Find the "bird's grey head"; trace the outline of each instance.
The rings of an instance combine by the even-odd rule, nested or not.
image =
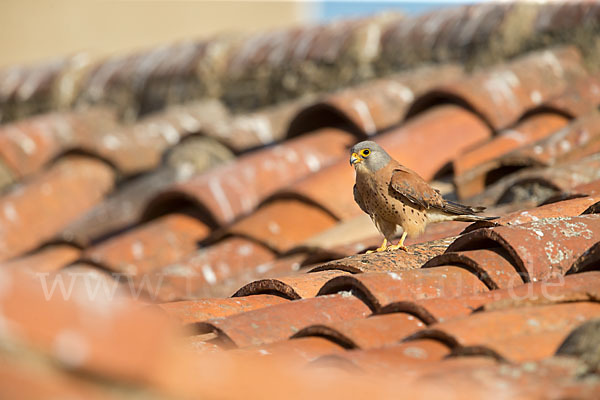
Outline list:
[[[387,165],[391,159],[391,158],[386,151],[373,141],[363,141],[354,145],[351,149],[350,163],[357,170],[365,167],[369,172],[374,172]]]

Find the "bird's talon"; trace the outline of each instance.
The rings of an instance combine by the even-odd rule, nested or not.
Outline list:
[[[393,245],[388,247],[387,250],[389,251],[402,250],[406,252],[410,252],[409,251],[406,246],[398,244],[399,245]]]

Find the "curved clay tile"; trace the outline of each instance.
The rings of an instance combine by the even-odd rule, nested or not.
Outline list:
[[[64,244],[55,244],[44,247],[33,253],[29,254],[0,263],[0,268],[14,268],[22,271],[41,272],[55,272],[77,260],[80,256],[81,250],[70,245]]]
[[[193,299],[201,297],[216,297],[229,296],[246,283],[261,275],[263,269],[270,271],[263,265],[274,260],[275,256],[272,251],[254,241],[238,237],[230,237],[219,242],[215,245],[192,252],[178,262],[159,268],[147,274],[133,277],[135,289],[145,293],[154,301],[169,301]]]
[[[296,250],[307,249],[310,253],[307,259],[303,261],[303,265],[309,265],[317,263],[323,263],[359,254],[369,249],[373,250],[381,244],[382,237],[373,224],[368,215],[364,214],[350,220],[340,222],[330,229],[310,238],[299,246]],[[456,221],[447,221],[429,225],[423,234],[415,238],[406,239],[406,245],[420,244],[456,236],[469,226],[469,223]]]
[[[131,120],[140,115],[163,108],[170,104],[193,100],[203,97],[208,90],[207,85],[199,79],[197,72],[203,61],[212,61],[210,55],[210,46],[224,44],[224,40],[212,40],[202,41],[183,41],[123,56],[116,56],[97,63],[84,77],[78,96],[77,103],[82,105],[95,104],[109,104],[117,106],[123,117]]]
[[[141,176],[128,180],[126,185],[120,185],[108,198],[85,215],[64,229],[60,236],[64,240],[86,246],[91,242],[129,228],[142,220],[143,213],[149,201],[171,185],[182,180],[189,179],[190,176],[223,163],[230,155],[229,151],[222,152],[222,145],[214,146],[214,140],[201,137],[189,137],[170,149],[163,166]],[[194,210],[181,205],[175,211],[196,216],[200,220],[210,224],[212,221],[200,210]]]
[[[442,254],[453,241],[455,238],[447,238],[421,244],[408,245],[409,252],[399,251],[353,255],[339,260],[335,260],[315,267],[310,272],[329,270],[340,270],[352,273],[369,272],[395,272],[419,268],[426,262],[433,257]]]
[[[582,322],[600,316],[600,304],[588,302],[577,302],[542,306],[481,312],[474,313],[465,318],[459,318],[432,325],[428,328],[412,335],[412,339],[436,338],[454,343],[454,354],[465,354],[469,353],[495,355],[511,361],[520,362],[538,360],[551,356],[573,328]],[[505,329],[497,329],[498,325]]]
[[[502,226],[517,225],[547,218],[570,217],[578,216],[585,213],[592,206],[600,200],[599,194],[593,196],[579,197],[551,203],[522,211],[521,210],[505,215],[493,220],[487,221],[480,221],[473,223],[464,229],[463,233],[468,233],[477,229],[498,226]]]
[[[335,293],[342,291],[348,291],[362,300],[375,312],[387,305],[394,302],[437,297],[448,297],[485,292],[489,289],[478,279],[476,275],[463,268],[457,267],[439,267],[428,269],[419,269],[385,273],[381,272],[373,272],[337,277],[330,280],[320,289],[318,295],[323,295]]]
[[[372,77],[373,73],[370,65],[379,52],[379,36],[382,28],[391,20],[399,19],[398,14],[389,14],[353,20],[339,21],[325,25],[298,27],[255,34],[237,42],[230,51],[223,75],[223,87],[224,99],[237,107],[248,108],[274,103],[308,93],[336,89]]]
[[[188,132],[189,126],[174,118],[168,113],[162,113],[139,121],[132,125],[118,124],[114,111],[104,108],[94,107],[85,111],[54,113],[28,119],[0,127],[0,157],[11,169],[17,178],[23,178],[38,171],[52,160],[71,152],[81,152],[101,158],[113,165],[122,174],[128,176],[153,169],[161,163],[165,151],[178,143]],[[228,149],[213,139],[205,138],[202,150],[206,159],[228,159],[232,157]]]
[[[309,105],[298,113],[290,123],[288,135],[292,137],[310,131],[327,126],[350,126],[352,130],[364,137],[372,136],[382,130],[397,125],[401,122],[408,107],[413,99],[434,86],[457,79],[462,76],[462,69],[456,65],[449,64],[437,66],[424,66],[391,76],[370,81],[329,94],[322,96],[320,100]]]
[[[112,110],[104,108],[95,108],[85,111],[53,113],[29,118],[9,124],[0,126],[0,157],[18,179],[28,176],[38,171],[52,160],[64,153],[75,148],[81,137],[100,137],[118,126],[115,114]]]
[[[489,57],[489,48],[494,37],[501,33],[504,21],[510,18],[511,5],[493,3],[459,7],[443,8],[390,24],[383,32],[381,42],[381,55],[378,61],[379,67],[385,70],[395,70],[399,68],[429,61],[448,61],[459,60],[464,62],[476,57],[479,53],[483,53],[482,58]]]
[[[86,157],[73,156],[62,159],[50,168],[21,185],[13,187],[12,190],[0,197],[0,225],[4,227],[0,234],[0,259],[5,260],[33,249],[57,235],[62,229],[99,203],[113,187],[115,175],[111,167],[100,161]]]
[[[600,129],[598,127],[600,120],[600,112],[594,111],[572,121],[566,127],[536,142],[512,151],[501,158],[497,161],[500,165],[505,166],[515,165],[519,166],[526,165],[537,165],[550,166],[560,162],[578,159],[588,155],[596,153],[599,148]]]
[[[281,297],[286,299],[295,300],[303,298],[315,297],[324,283],[335,277],[346,274],[346,272],[340,271],[325,271],[278,278],[271,278],[254,281],[240,288],[232,297],[241,297],[258,295],[263,294],[276,294]]]
[[[600,179],[600,157],[597,153],[587,157],[566,162],[550,167],[538,167],[526,168],[503,178],[493,184],[480,194],[470,199],[473,204],[488,205],[501,205],[511,203],[541,203],[557,198],[572,197],[574,188],[591,182]]]
[[[600,81],[597,76],[591,75],[576,80],[569,85],[564,92],[558,96],[547,101],[541,105],[541,109],[549,109],[559,113],[573,117],[579,117],[590,112],[600,104]]]
[[[423,365],[436,365],[452,352],[447,345],[437,340],[424,339],[401,343],[389,344],[384,347],[361,350],[354,350],[332,355],[323,356],[313,361],[312,366],[327,366],[353,372],[389,373],[393,371],[400,371],[405,378],[408,374],[418,370]],[[401,378],[396,373],[394,378]]]
[[[309,362],[321,356],[346,353],[346,351],[343,347],[331,341],[321,337],[312,336],[310,337],[296,338],[263,345],[251,346],[245,348],[230,350],[228,354],[254,357],[282,359],[286,362],[302,364],[304,362]]]
[[[79,89],[82,76],[91,66],[89,56],[85,52],[66,57],[51,60],[34,65],[3,68],[0,72],[0,102],[2,110],[0,114],[0,121],[4,122],[22,118],[56,109],[61,109],[72,105]]]
[[[587,271],[596,271],[600,270],[600,242],[593,245],[589,248],[576,259],[573,263],[570,268],[567,272],[567,274],[571,274],[580,273]]]
[[[564,127],[568,123],[568,119],[561,115],[553,113],[538,113],[526,118],[513,128],[502,131],[488,142],[461,155],[453,161],[454,180],[459,197],[464,199],[479,193],[488,185],[498,179],[497,172],[503,168],[510,168],[510,165],[503,164],[500,157],[522,146],[549,135]]]
[[[321,208],[293,198],[287,199],[278,199],[265,204],[250,215],[235,223],[227,229],[228,234],[239,235],[251,238],[280,253],[284,253],[296,247],[308,238],[335,225],[336,219],[331,215]]]
[[[362,318],[318,325],[314,325],[304,328],[294,335],[293,338],[313,337],[314,336],[327,338],[335,343],[337,343],[348,349],[365,349],[376,348],[396,343],[425,326],[423,322],[411,315],[403,313],[392,313],[394,314],[377,315],[362,319]]]
[[[510,261],[510,258],[502,248],[488,248],[490,249],[463,251],[461,252],[448,252],[440,255],[432,259],[422,267],[427,268],[445,266],[460,266],[468,269],[478,276],[491,290],[501,288],[513,287],[523,283],[523,279]]]
[[[359,300],[352,296],[332,295],[293,301],[218,319],[213,319],[203,323],[196,324],[197,332],[215,332],[220,339],[236,347],[244,347],[271,343],[287,339],[305,327],[320,323],[340,321],[366,317],[369,313],[369,309]]]
[[[457,297],[440,297],[391,303],[381,309],[380,313],[393,313],[397,312],[413,314],[428,324],[445,321],[466,316],[476,311],[482,310],[512,308],[551,303],[560,300],[576,299],[578,293],[585,294],[591,290],[595,290],[600,282],[600,272],[587,272],[589,273],[574,274],[535,282],[531,282],[502,289]]]
[[[576,259],[593,244],[600,241],[600,215],[586,215],[577,217],[565,218],[552,218],[511,226],[502,226],[486,229],[479,229],[458,237],[448,248],[446,253],[502,247],[502,259],[510,262],[524,282],[535,281],[565,274]],[[498,272],[503,276],[508,269],[503,260],[500,265],[495,261],[491,261],[488,267],[479,266],[493,280]],[[496,284],[500,285],[501,281],[496,279]],[[438,262],[432,260],[429,264]],[[501,270],[496,266],[502,265]]]
[[[296,112],[311,100],[312,96],[306,96],[301,98],[256,110],[252,112],[232,114],[228,108],[221,102],[213,98],[209,98],[181,105],[171,106],[164,110],[146,116],[139,120],[147,126],[154,124],[159,125],[167,123],[182,136],[193,134],[200,134],[215,139],[237,153],[279,142],[285,138],[289,123]]]
[[[579,51],[572,46],[553,50],[545,50],[525,55],[507,64],[475,73],[469,78],[435,88],[416,100],[406,115],[412,117],[441,102],[446,102],[462,104],[473,110],[497,131],[507,128],[516,122],[523,114],[562,93],[572,82],[583,78],[587,74]]]
[[[347,147],[352,143],[352,136],[348,133],[339,130],[327,129],[306,135],[277,146],[257,151],[241,157],[233,163],[209,171],[181,183],[177,183],[157,196],[148,206],[145,214],[149,217],[159,215],[170,209],[171,205],[180,205],[182,201],[195,204],[209,213],[212,220],[220,226],[233,221],[240,216],[250,212],[266,197],[282,187],[322,168],[336,161],[347,153]]]
[[[111,271],[118,273],[136,275],[142,275],[154,270],[180,261],[195,251],[198,247],[198,242],[206,238],[210,231],[209,227],[193,217],[180,214],[171,214],[142,225],[139,225],[127,232],[112,237],[84,250],[81,256],[84,260],[90,260],[94,263],[102,266]]]
[[[2,288],[5,294],[0,301],[5,319],[12,326],[18,326],[22,336],[20,341],[22,348],[57,365],[61,365],[70,370],[92,375],[102,379],[133,382],[156,382],[156,377],[169,372],[165,368],[162,372],[158,371],[172,361],[187,363],[188,357],[183,353],[175,351],[181,340],[181,331],[166,316],[147,308],[141,308],[139,303],[132,300],[119,291],[109,293],[101,289],[90,295],[98,280],[84,281],[82,275],[77,275],[74,282],[64,281],[66,288],[71,287],[71,293],[66,295],[58,289],[52,292],[40,290],[40,279],[31,280],[30,276],[20,276],[13,271],[9,276],[12,284]],[[51,288],[53,276],[46,276],[47,289]]]
[[[182,324],[186,324],[200,322],[213,318],[224,317],[278,304],[284,303],[288,301],[282,297],[268,294],[256,294],[251,296],[235,298],[216,298],[202,299],[165,303],[157,305],[162,310]]]

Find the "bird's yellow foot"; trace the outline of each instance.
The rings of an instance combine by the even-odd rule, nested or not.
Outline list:
[[[404,246],[404,240],[405,240],[407,235],[406,231],[404,231],[402,236],[398,243],[398,244],[387,247],[387,250],[390,251],[399,250],[397,249],[403,250],[408,253],[408,249]]]
[[[399,244],[389,246],[388,248],[387,246],[387,251],[404,250],[402,251],[408,252],[408,251],[407,247],[402,244],[399,243]]]
[[[366,252],[366,254],[370,254],[376,252],[381,252],[386,250],[390,248],[387,245],[387,239],[384,239],[384,240],[381,246],[375,250],[370,250]]]

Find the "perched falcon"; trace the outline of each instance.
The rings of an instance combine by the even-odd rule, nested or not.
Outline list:
[[[354,197],[356,202],[364,212],[368,214],[384,238],[383,244],[375,251],[403,249],[407,250],[403,243],[407,236],[417,236],[423,232],[428,223],[451,220],[464,221],[474,221],[494,219],[473,214],[483,211],[485,207],[471,207],[444,200],[437,190],[428,185],[426,181],[415,172],[403,166],[389,156],[387,152],[374,142],[370,141],[364,141],[352,146],[350,163],[356,170],[356,182],[354,186]],[[402,227],[403,231],[400,241],[397,245],[388,246],[396,231],[398,225]]]

